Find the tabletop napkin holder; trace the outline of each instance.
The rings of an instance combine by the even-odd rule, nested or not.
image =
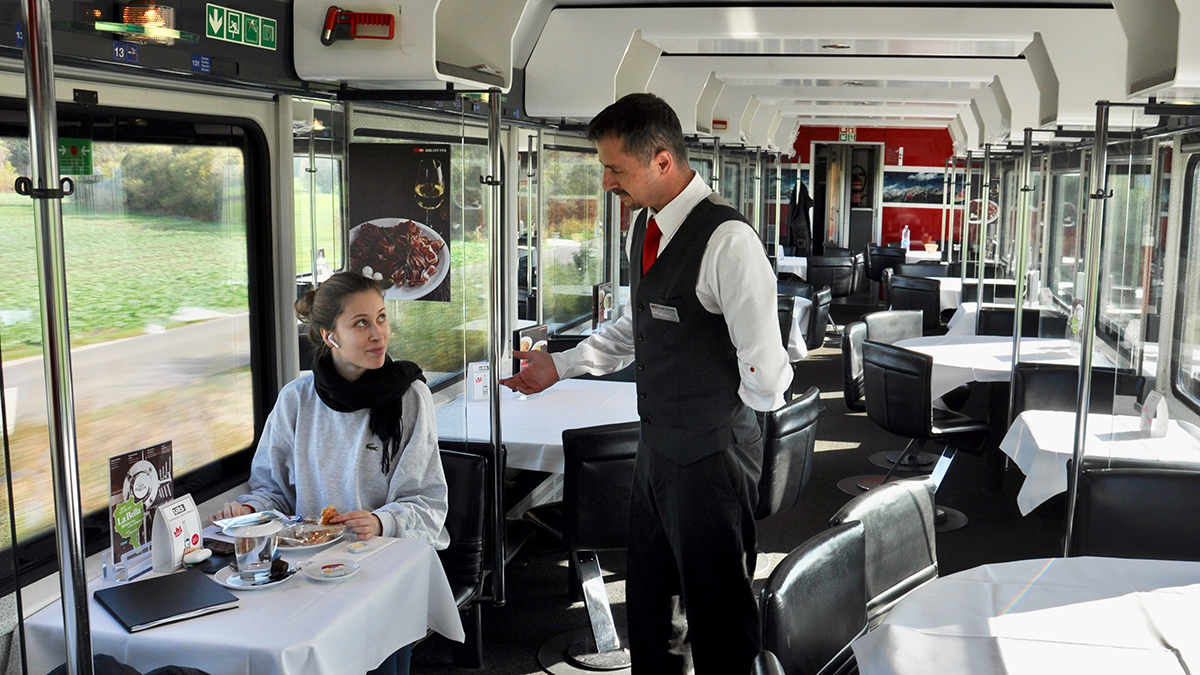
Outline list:
[[[152,532],[153,570],[162,573],[170,573],[183,567],[183,557],[185,550],[200,546],[202,529],[198,512],[190,494],[186,494],[162,505],[156,510]]]
[[[1152,391],[1147,396],[1142,408],[1140,418],[1140,426],[1142,433],[1147,434],[1153,438],[1161,438],[1166,436],[1169,421],[1166,400],[1159,391]]]

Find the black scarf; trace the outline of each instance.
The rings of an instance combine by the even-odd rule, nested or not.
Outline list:
[[[414,380],[426,381],[419,366],[409,361],[394,361],[388,356],[381,368],[366,371],[355,382],[348,382],[337,371],[330,353],[317,360],[314,366],[315,387],[319,397],[330,408],[339,412],[352,412],[366,408],[370,409],[370,430],[383,441],[381,466],[384,474],[388,473],[400,449],[403,433],[402,410],[402,398]]]

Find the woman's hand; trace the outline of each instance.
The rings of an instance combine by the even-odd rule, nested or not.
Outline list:
[[[212,520],[218,520],[246,514],[254,513],[254,507],[236,502],[230,502],[225,504],[221,511],[212,516]]]
[[[330,520],[332,524],[342,524],[361,539],[365,540],[382,534],[382,525],[378,516],[369,511],[361,510],[340,514]]]

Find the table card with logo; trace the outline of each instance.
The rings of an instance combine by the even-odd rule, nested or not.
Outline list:
[[[202,527],[198,513],[191,494],[186,494],[181,497],[156,507],[153,523],[152,539],[153,567],[156,572],[169,573],[179,569],[183,566],[183,557],[186,550],[200,546]]]
[[[468,400],[473,402],[476,401],[484,401],[488,400],[490,379],[490,366],[488,362],[473,362],[469,364],[469,377]]]
[[[592,328],[595,331],[611,322],[613,318],[615,299],[612,289],[612,282],[603,282],[593,286]]]
[[[1140,428],[1143,433],[1148,433],[1151,438],[1163,438],[1167,433],[1169,419],[1166,401],[1160,392],[1152,391],[1147,396],[1142,408],[1140,416]]]
[[[148,542],[156,507],[173,499],[173,476],[172,441],[167,441],[159,444],[109,457],[110,491],[110,516],[111,558],[115,565],[121,563],[124,556],[142,547]]]

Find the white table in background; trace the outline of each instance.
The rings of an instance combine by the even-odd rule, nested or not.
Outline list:
[[[974,301],[961,303],[948,323],[946,336],[958,336],[975,335],[977,326],[978,303]],[[984,308],[1006,308],[1012,310],[1014,303],[989,303],[984,303]],[[1026,309],[1038,308],[1037,304],[1026,303]]]
[[[805,334],[813,301],[807,298],[796,296],[794,300],[793,309],[793,320],[790,330],[787,350],[790,362],[796,362],[804,359],[808,353],[805,338]]]
[[[1016,500],[1023,516],[1051,497],[1066,491],[1068,486],[1067,463],[1073,452],[1075,425],[1075,412],[1026,410],[1018,416],[1000,444],[1000,449],[1011,457],[1026,477]],[[1138,417],[1089,414],[1085,450],[1087,456],[1178,463],[1195,463],[1200,470],[1200,429],[1170,419],[1167,436],[1153,439],[1141,432]]]
[[[591,380],[567,379],[559,382],[540,394],[523,399],[507,388],[501,387],[501,425],[508,467],[561,474],[564,469],[561,433],[566,429],[633,421],[638,420],[636,390],[634,383]],[[440,439],[486,442],[490,439],[489,406],[487,401],[467,402],[462,395],[436,409]]]
[[[275,587],[248,591],[233,591],[240,601],[237,608],[129,634],[101,605],[89,597],[90,625],[93,653],[111,655],[143,672],[171,664],[193,667],[218,675],[360,675],[374,668],[397,649],[425,637],[430,628],[460,643],[465,637],[452,593],[436,552],[426,544],[410,540],[373,538],[368,554],[349,554],[344,541],[310,556],[315,561],[325,556],[352,559],[362,565],[357,575],[336,582],[311,580],[301,572]],[[60,600],[25,620],[26,650],[30,674],[41,675],[63,663],[65,657]],[[89,593],[107,584],[102,578],[89,584]]]
[[[1126,675],[1134,673],[1176,674],[1200,672],[1200,631],[1196,631],[1196,617],[1200,609],[1200,563],[1190,562],[1083,557],[1075,558],[1027,560],[982,566],[934,580],[905,597],[891,611],[882,624],[852,644],[861,675],[960,675],[968,673],[1002,673],[1010,675],[1074,673]]]
[[[783,273],[788,272],[796,275],[803,279],[807,278],[807,258],[802,256],[778,256],[776,266],[777,273]]]
[[[963,280],[958,277],[934,277],[939,282],[940,298],[940,306],[942,310],[958,308],[962,303],[962,296]],[[1015,285],[1014,281],[1006,279],[985,279],[985,285]],[[967,278],[967,283],[977,283],[978,279]]]
[[[1012,338],[1005,336],[952,336],[945,335],[911,338],[897,341],[895,345],[933,356],[934,362],[931,387],[932,398],[936,399],[962,385],[972,382],[1007,381],[1011,379],[1012,353]],[[1020,358],[1022,362],[1055,363],[1078,366],[1079,352],[1070,348],[1070,340],[1045,338],[1022,338]],[[1111,362],[1100,354],[1094,354],[1094,365],[1111,367]]]
[[[923,261],[941,261],[942,253],[939,251],[913,250],[911,249],[906,251],[906,263],[915,263]]]

